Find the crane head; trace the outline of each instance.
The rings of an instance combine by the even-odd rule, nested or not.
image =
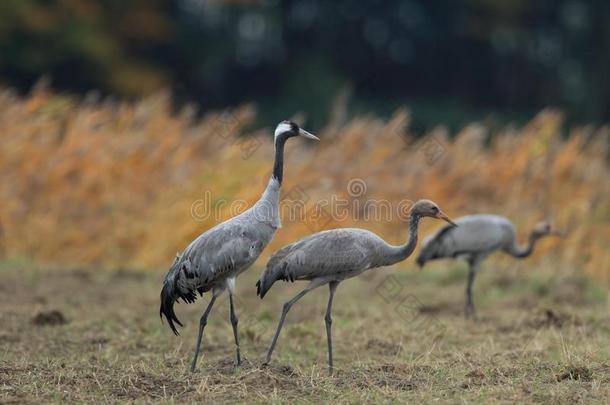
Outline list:
[[[278,124],[276,128],[274,133],[275,141],[281,137],[286,139],[292,137],[298,136],[302,136],[306,138],[315,140],[319,140],[319,138],[305,130],[301,128],[295,123],[291,121],[285,120]]]
[[[533,233],[536,237],[540,237],[548,235],[564,237],[566,233],[556,230],[552,224],[546,221],[536,223],[536,225],[533,230]]]
[[[439,208],[437,204],[430,200],[423,199],[418,201],[411,207],[411,213],[421,217],[430,217],[434,218],[441,219],[451,224],[452,226],[457,227],[458,225],[456,224]]]

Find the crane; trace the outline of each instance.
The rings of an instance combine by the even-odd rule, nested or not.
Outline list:
[[[236,277],[252,265],[273,237],[277,230],[281,225],[279,211],[280,188],[283,180],[283,159],[285,142],[292,137],[300,136],[316,140],[320,139],[289,121],[282,121],[276,128],[274,135],[275,157],[273,171],[267,186],[261,197],[251,208],[236,216],[207,230],[190,243],[182,253],[178,254],[164,280],[161,294],[160,317],[164,316],[174,334],[179,335],[174,322],[182,326],[174,311],[174,303],[179,299],[192,304],[197,298],[196,293],[203,294],[211,290],[212,295],[208,305],[200,319],[199,328],[191,371],[195,371],[203,334],[211,310],[218,296],[227,288],[230,304],[230,316],[236,347],[236,364],[240,365],[241,361],[238,331],[238,320],[235,312],[234,299]]]
[[[531,254],[537,241],[542,237],[548,235],[562,236],[563,234],[555,229],[547,222],[540,222],[534,227],[529,236],[528,244],[522,247],[518,244],[514,225],[508,218],[498,215],[482,214],[459,217],[455,221],[460,227],[443,227],[434,234],[425,239],[422,249],[417,258],[418,266],[423,267],[427,261],[443,258],[465,258],[469,265],[468,279],[466,289],[466,297],[465,314],[466,318],[475,317],[475,309],[472,297],[472,287],[477,270],[482,260],[492,253],[499,250],[517,258],[525,258]]]
[[[320,232],[306,237],[275,252],[270,259],[264,272],[256,284],[258,296],[262,299],[277,280],[289,281],[306,280],[310,283],[300,292],[284,304],[278,326],[267,354],[265,364],[269,363],[287,314],[291,307],[306,294],[317,287],[329,284],[329,298],[325,318],[327,338],[329,374],[333,372],[332,340],[331,331],[332,318],[331,314],[334,294],[339,283],[343,280],[357,276],[367,270],[391,265],[404,260],[411,255],[417,243],[417,235],[419,220],[423,217],[432,217],[442,219],[453,224],[450,218],[431,200],[419,200],[411,208],[409,214],[409,239],[404,245],[396,246],[389,244],[375,234],[367,230],[355,228],[334,229]]]

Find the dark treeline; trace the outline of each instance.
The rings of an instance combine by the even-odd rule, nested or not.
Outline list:
[[[58,90],[85,94],[92,89],[122,97],[138,97],[169,86],[179,102],[192,100],[205,107],[224,107],[254,100],[260,108],[264,119],[306,110],[316,125],[322,123],[337,92],[348,88],[353,111],[385,113],[402,104],[412,105],[420,124],[443,121],[453,123],[486,117],[491,113],[501,119],[520,119],[548,105],[563,108],[572,121],[606,122],[610,116],[610,2],[599,0],[445,0],[333,1],[311,0],[233,0],[3,0],[0,4],[0,79],[4,85],[26,90],[44,74]]]

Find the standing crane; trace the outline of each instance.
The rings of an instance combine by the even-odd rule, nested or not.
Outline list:
[[[291,121],[283,121],[276,126],[274,142],[275,150],[275,160],[272,174],[266,189],[259,200],[250,208],[239,215],[219,224],[203,233],[190,243],[182,253],[178,255],[165,278],[161,293],[160,317],[165,317],[174,334],[179,335],[174,322],[182,326],[174,311],[174,304],[179,298],[188,303],[194,303],[197,291],[200,295],[211,290],[212,296],[206,309],[200,319],[199,328],[191,370],[195,370],[204,330],[210,312],[217,298],[226,288],[229,292],[230,316],[236,347],[236,364],[241,365],[240,349],[237,325],[238,321],[234,308],[235,278],[253,264],[270,241],[281,224],[279,213],[280,189],[283,177],[283,158],[285,142],[291,137],[302,136],[309,139],[320,140]]]
[[[435,203],[429,200],[419,200],[412,206],[409,216],[409,240],[403,245],[398,246],[390,245],[374,233],[364,229],[348,228],[328,230],[308,236],[275,252],[270,259],[264,272],[256,284],[258,296],[262,299],[277,280],[289,281],[306,280],[310,283],[293,298],[284,304],[280,320],[267,355],[265,364],[269,363],[287,314],[291,307],[306,294],[317,287],[328,284],[330,293],[325,318],[327,336],[329,373],[332,374],[333,368],[331,326],[332,322],[331,313],[334,294],[339,282],[354,277],[368,270],[397,263],[404,260],[411,255],[417,243],[417,235],[419,220],[423,217],[432,217],[442,219],[453,224],[449,217],[441,211]]]
[[[472,287],[477,270],[482,260],[492,253],[499,250],[517,258],[526,258],[531,254],[537,241],[542,237],[548,235],[563,235],[546,222],[539,222],[530,233],[528,245],[522,247],[517,243],[515,228],[510,220],[502,216],[486,214],[479,214],[460,217],[455,221],[460,227],[444,227],[432,235],[425,239],[423,247],[417,259],[418,266],[423,267],[427,261],[443,258],[465,258],[469,265],[468,279],[466,289],[466,297],[465,314],[466,318],[475,317],[475,309],[472,297]]]

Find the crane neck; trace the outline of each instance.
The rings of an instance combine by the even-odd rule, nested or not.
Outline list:
[[[535,232],[531,232],[529,236],[527,246],[518,246],[516,242],[514,242],[511,251],[511,255],[517,258],[525,258],[531,255],[536,243],[539,238]]]
[[[287,139],[290,137],[289,133],[284,133],[275,138],[275,157],[273,170],[272,177],[281,185],[283,178],[284,149],[285,144]]]
[[[255,217],[258,221],[269,223],[273,228],[277,229],[281,227],[281,221],[279,211],[280,190],[283,177],[283,162],[285,141],[291,136],[288,134],[282,134],[275,139],[275,159],[272,173],[267,186],[261,197],[254,207]]]
[[[410,213],[409,230],[409,234],[407,242],[405,244],[398,246],[392,246],[390,252],[387,265],[397,263],[404,260],[410,256],[413,252],[417,244],[418,238],[418,230],[419,222],[421,217],[414,213]]]

